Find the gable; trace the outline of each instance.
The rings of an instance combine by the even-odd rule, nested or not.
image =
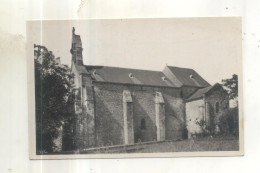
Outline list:
[[[210,86],[205,88],[199,89],[192,94],[188,99],[185,100],[187,101],[191,101],[202,98],[204,94],[206,94],[211,88],[212,90],[212,86]]]
[[[195,100],[202,98],[203,98],[203,95],[209,95],[213,92],[218,90],[219,91],[221,90],[222,91],[226,93],[226,92],[223,88],[219,83],[216,83],[215,85],[207,87],[200,89],[199,89],[193,93],[190,97],[186,99],[186,103],[187,102]]]
[[[167,77],[169,77],[169,79],[175,83],[178,83],[179,86],[185,86],[202,87],[206,87],[210,86],[210,84],[200,76],[197,72],[192,69],[176,67],[172,66],[166,66],[163,72],[167,74]]]

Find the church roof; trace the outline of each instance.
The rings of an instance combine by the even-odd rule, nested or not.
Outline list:
[[[166,66],[164,70],[165,73],[167,74],[168,71],[169,74],[169,70],[171,72],[169,75],[168,73],[169,78],[180,86],[185,86],[202,87],[206,87],[210,86],[210,84],[200,76],[197,72],[192,69],[176,67],[172,66]]]
[[[81,73],[90,73],[94,81],[101,82],[128,84],[147,85],[151,86],[172,87],[191,86],[195,87],[202,88],[210,86],[210,84],[206,81],[197,73],[192,69],[182,68],[170,66],[166,66],[164,70],[162,71],[143,70],[137,69],[125,68],[105,66],[94,66],[86,65],[84,66],[76,66],[77,70]]]
[[[85,66],[88,72],[90,72],[92,76],[95,81],[104,82],[116,83],[127,84],[131,84],[148,85],[153,86],[172,87],[178,87],[173,83],[165,76],[163,72],[158,71],[146,70],[133,69],[127,68],[112,67],[106,66]]]

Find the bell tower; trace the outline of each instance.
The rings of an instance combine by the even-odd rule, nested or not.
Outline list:
[[[81,40],[80,35],[76,35],[75,33],[75,29],[73,26],[72,33],[72,44],[70,52],[71,52],[72,56],[72,63],[74,63],[74,64],[79,66],[83,66],[82,50],[83,52],[82,44]]]

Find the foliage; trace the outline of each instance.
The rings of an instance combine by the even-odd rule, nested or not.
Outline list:
[[[211,132],[212,132],[210,127],[208,126],[205,120],[203,120],[197,121],[196,119],[195,124],[196,124],[201,127],[202,131],[202,133],[200,135],[203,137],[210,135],[212,135]]]
[[[59,58],[55,58],[51,51],[48,51],[48,49],[42,46],[35,46],[37,48],[34,52],[35,57],[34,61],[35,67],[35,88],[36,110],[36,137],[37,153],[40,154],[47,153],[55,151],[57,147],[54,141],[59,135],[59,131],[63,124],[73,115],[72,92],[72,88],[70,68],[66,65],[60,65]]]
[[[219,117],[219,122],[218,122],[215,124],[219,127],[219,131],[218,131],[212,127],[208,126],[206,122],[207,121],[202,120],[198,121],[195,121],[196,124],[201,127],[202,131],[203,132],[199,135],[202,137],[209,136],[233,136],[238,137],[239,133],[239,122],[238,111],[238,107],[234,107],[236,108],[231,108],[229,109]]]
[[[238,107],[234,107],[236,108],[231,108],[224,114],[219,118],[219,124],[220,130],[222,134],[231,134],[237,137],[238,137],[239,133],[239,120]]]
[[[229,95],[229,99],[232,100],[236,100],[237,102],[238,94],[238,75],[234,74],[233,73],[232,78],[228,79],[226,79],[222,80],[222,84],[227,91]]]

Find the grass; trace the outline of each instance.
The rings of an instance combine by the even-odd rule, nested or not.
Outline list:
[[[133,146],[123,147],[115,149],[109,149],[91,151],[87,152],[82,152],[86,154],[113,153],[150,153],[177,152],[187,152],[208,151],[238,151],[239,149],[239,140],[236,138],[227,138],[229,139],[221,138],[200,138],[196,139],[189,139],[178,141],[168,141],[156,143],[142,144],[138,144]]]
[[[167,142],[159,144],[148,145],[142,149],[136,152],[144,153],[159,152],[187,152],[206,151],[238,151],[239,149],[239,142],[237,139],[227,140],[206,139],[200,139],[198,140],[187,140],[179,141]]]
[[[95,148],[78,151],[65,151],[57,153],[48,153],[51,154],[102,154],[129,153],[153,153],[176,152],[187,152],[210,151],[238,151],[239,149],[239,139],[234,137],[218,137],[214,138],[204,137],[205,138],[188,139],[176,141],[149,142],[147,143],[136,144],[125,146],[123,145],[119,146],[115,146]]]

